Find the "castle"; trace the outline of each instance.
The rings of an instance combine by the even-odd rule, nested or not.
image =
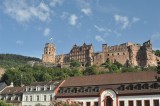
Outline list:
[[[81,63],[82,66],[84,66],[89,63],[91,65],[99,65],[103,64],[108,58],[113,64],[116,61],[126,66],[140,66],[144,67],[153,66],[157,66],[157,61],[159,61],[160,59],[160,57],[157,57],[153,52],[152,48],[152,44],[150,40],[147,41],[142,44],[144,45],[136,44],[129,42],[118,45],[113,46],[109,46],[106,44],[102,44],[102,51],[100,52],[94,52],[94,49],[92,44],[87,45],[87,44],[84,43],[82,46],[78,46],[75,44],[72,48],[68,54],[56,55],[56,48],[54,44],[52,43],[47,43],[45,44],[44,53],[42,56],[42,62],[47,64],[48,63],[49,63],[57,65],[70,65],[68,64],[72,61],[70,60],[76,60]]]

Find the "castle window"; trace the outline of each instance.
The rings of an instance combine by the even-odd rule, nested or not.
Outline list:
[[[114,54],[111,55],[114,56]]]
[[[116,54],[119,55],[119,53]]]
[[[129,101],[128,103],[129,105],[127,106],[134,106],[133,102],[134,103],[133,101]]]
[[[108,55],[109,57],[109,54]]]
[[[122,54],[125,55],[125,53]]]

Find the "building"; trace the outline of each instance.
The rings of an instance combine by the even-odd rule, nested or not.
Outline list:
[[[10,86],[6,86],[0,93],[0,100],[2,100],[12,105],[13,106],[22,106],[22,96],[25,89],[25,87],[14,87],[12,82]]]
[[[56,53],[56,49],[53,43],[46,43],[45,46],[44,50],[44,54],[42,56],[42,61],[45,63],[50,63],[55,64],[56,63],[55,60]]]
[[[118,45],[113,46],[109,46],[106,44],[102,44],[102,51],[100,52],[94,52],[93,44],[87,45],[85,43],[81,46],[74,45],[68,54],[64,54],[55,56],[55,46],[52,44],[47,43],[45,47],[43,56],[42,57],[42,62],[45,63],[51,63],[63,65],[68,64],[69,66],[69,64],[72,59],[76,60],[81,63],[82,66],[84,66],[88,63],[92,65],[95,64],[95,65],[99,65],[103,64],[108,58],[113,64],[116,61],[126,66],[139,66],[144,67],[153,66],[157,66],[157,61],[159,61],[160,59],[160,57],[158,57],[153,53],[152,44],[150,40],[147,41],[142,44],[144,45],[136,44],[129,42]],[[49,45],[51,46],[48,46]]]
[[[56,96],[56,100],[59,101],[69,101],[78,102],[82,104],[82,106],[159,106],[160,104],[160,84],[155,77],[158,73],[150,71],[152,72],[140,72],[120,73],[104,74],[100,75],[96,75],[77,77],[71,77],[64,82],[60,88],[59,91]]]
[[[37,104],[38,106],[38,104],[43,106],[47,106],[51,105],[55,95],[57,93],[59,86],[64,82],[62,81],[51,81],[47,82],[36,82],[28,86],[26,86],[25,91],[23,94],[22,105],[23,106],[35,106]]]

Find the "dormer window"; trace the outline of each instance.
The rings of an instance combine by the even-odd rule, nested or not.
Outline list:
[[[77,88],[73,88],[72,91],[72,93],[77,93]]]
[[[44,91],[44,87],[41,87],[41,91]]]
[[[158,89],[159,88],[159,84],[158,83],[154,83],[150,86],[154,89]]]
[[[129,85],[128,85],[127,89],[129,90],[133,90],[133,85],[131,84]]]
[[[84,92],[84,87],[81,87],[79,90],[79,92]]]
[[[149,89],[149,87],[148,83],[146,83],[141,87],[144,89]]]
[[[134,87],[138,90],[141,90],[141,84],[138,84]]]
[[[99,87],[95,87],[94,90],[95,92],[99,92],[100,90],[100,88]]]
[[[125,89],[125,85],[120,85],[120,87],[118,87],[118,89],[123,91]]]

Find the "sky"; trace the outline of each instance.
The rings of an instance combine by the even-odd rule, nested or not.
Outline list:
[[[42,58],[45,43],[53,43],[56,47],[56,54],[64,54],[69,53],[74,44],[81,45],[85,42],[87,44],[93,44],[94,50],[96,52],[102,51],[102,44],[108,44],[109,46],[118,45],[122,43],[131,42],[141,44],[148,40],[152,40],[153,49],[160,49],[160,0],[0,0],[0,53],[18,54],[28,56]]]

